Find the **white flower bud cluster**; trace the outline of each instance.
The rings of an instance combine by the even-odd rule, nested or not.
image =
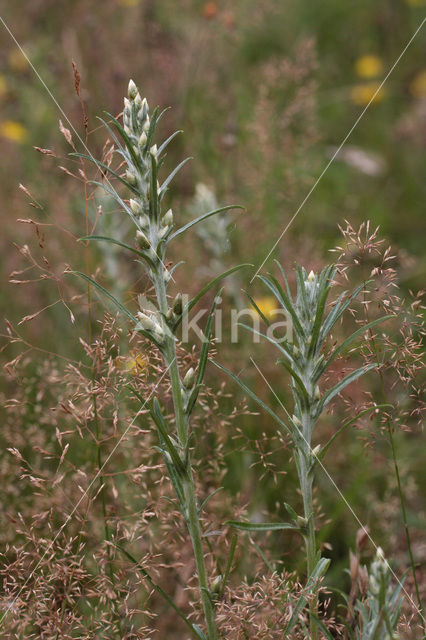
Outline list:
[[[159,200],[160,185],[157,179],[156,187],[157,195],[151,194],[152,180],[152,173],[159,161],[159,151],[156,144],[149,145],[149,141],[152,135],[149,113],[149,106],[146,99],[141,96],[134,81],[130,79],[128,87],[128,97],[124,97],[123,121],[124,131],[130,140],[131,146],[127,160],[128,166],[124,177],[131,187],[136,187],[138,193],[130,201],[130,209],[134,217],[138,229],[136,233],[136,242],[139,249],[145,253],[150,262],[157,262],[161,258],[158,250],[160,245],[170,235],[173,225],[173,212],[169,209],[165,214],[161,215]],[[170,273],[166,269],[164,275],[166,283],[170,280]],[[156,198],[157,202],[150,202],[151,197]],[[129,148],[129,142],[125,145]]]
[[[381,585],[383,581],[387,581],[389,570],[387,562],[386,562],[384,553],[382,548],[378,546],[375,559],[371,565],[370,569],[369,580],[369,584],[370,592],[374,595],[378,595],[380,591]]]
[[[141,328],[150,333],[155,339],[158,343],[162,344],[164,340],[164,331],[158,321],[153,317],[148,315],[143,312],[138,312],[137,316],[139,320]]]

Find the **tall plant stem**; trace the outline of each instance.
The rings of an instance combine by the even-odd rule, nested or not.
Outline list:
[[[305,522],[305,531],[304,535],[306,550],[307,576],[309,580],[317,564],[317,550],[312,493],[313,478],[312,473],[309,467],[311,458],[311,452],[310,437],[306,437],[312,433],[313,425],[311,422],[310,416],[307,414],[302,417],[302,425],[304,442],[296,452],[298,462],[297,466],[300,488],[302,496]],[[309,605],[310,613],[310,631],[312,640],[316,640],[318,636],[316,624],[314,618],[317,614],[318,602],[316,594]]]
[[[208,640],[217,640],[218,636],[216,627],[214,607],[210,595],[204,556],[198,506],[195,491],[195,486],[192,469],[190,453],[188,453],[188,462],[183,483],[185,504],[183,506],[184,515],[190,536],[192,544],[202,603],[208,635]],[[182,389],[177,360],[176,348],[174,338],[168,334],[164,319],[163,321],[165,340],[163,355],[165,364],[169,372],[178,439],[182,450],[186,451],[188,447],[189,427],[188,421],[185,415],[182,398]],[[161,264],[153,278],[159,308],[164,317],[168,309],[163,271]]]

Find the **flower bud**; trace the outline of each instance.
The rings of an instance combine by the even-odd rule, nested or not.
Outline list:
[[[293,354],[296,358],[299,354],[299,349],[295,344],[293,347]]]
[[[159,231],[158,236],[160,240],[164,238],[166,236],[170,229],[169,227],[164,227]]]
[[[175,321],[176,320],[176,316],[173,310],[173,309],[169,308],[167,312],[165,318],[166,316],[166,320],[169,324]]]
[[[149,227],[149,219],[147,215],[140,215],[138,219],[139,225],[144,229],[148,229]]]
[[[314,282],[315,278],[315,273],[311,270],[308,276],[308,282],[312,284]]]
[[[138,92],[137,87],[133,80],[131,79],[129,80],[128,89],[128,95],[130,99],[134,99],[136,96]]]
[[[137,92],[135,97],[134,100],[135,104],[138,109],[142,106],[142,100],[139,92]]]
[[[155,159],[157,157],[158,149],[156,144],[155,144],[151,146],[150,151],[151,157],[152,155]]]
[[[124,124],[124,132],[128,135],[126,136],[130,136],[132,135],[132,131],[130,127],[129,128],[128,124]]]
[[[175,298],[174,302],[173,303],[173,310],[176,314],[180,316],[182,313],[183,309],[183,305],[182,294],[178,293]]]
[[[193,368],[191,367],[187,372],[183,380],[183,385],[186,389],[190,389],[194,386],[195,378],[195,372]]]
[[[168,284],[171,278],[171,275],[167,268],[164,268],[163,273],[163,277],[165,284]]]
[[[221,587],[223,579],[222,575],[219,575],[211,582],[210,587],[210,592],[215,594],[220,592]]]
[[[302,423],[298,417],[294,414],[293,413],[292,420],[295,426],[299,428],[302,427]]]
[[[153,331],[156,329],[157,325],[148,315],[142,312],[137,312],[137,316],[141,323],[143,329],[147,330],[148,331]]]
[[[143,130],[144,132],[148,132],[150,127],[150,120],[148,116],[143,126]]]
[[[128,183],[132,185],[133,186],[137,184],[137,180],[135,174],[129,170],[126,170],[125,176]]]
[[[140,248],[142,249],[146,249],[150,248],[150,243],[147,237],[142,231],[138,229],[136,232],[136,236],[137,242]]]
[[[317,401],[318,400],[322,397],[321,396],[320,390],[318,385],[316,385],[314,393],[314,397]]]
[[[164,332],[161,326],[157,324],[155,329],[153,332],[153,334],[156,339],[159,343],[162,343],[164,339]]]
[[[297,516],[297,523],[300,528],[304,528],[307,526],[308,522],[306,518],[302,516],[298,515],[300,516]]]
[[[142,147],[144,147],[147,141],[147,136],[145,132],[143,131],[139,139],[139,145]]]
[[[316,445],[312,450],[312,456],[317,457],[321,450],[321,445]]]
[[[132,213],[136,216],[140,215],[143,211],[143,208],[140,202],[134,199],[130,199],[130,206]]]
[[[165,214],[162,219],[162,223],[163,225],[168,227],[172,226],[173,222],[173,214],[171,209],[169,209]]]

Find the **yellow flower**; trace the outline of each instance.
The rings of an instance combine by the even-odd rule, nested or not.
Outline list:
[[[364,55],[356,60],[355,67],[355,72],[359,77],[368,79],[377,77],[382,73],[383,69],[383,65],[382,61],[378,56],[372,55]]]
[[[271,296],[265,296],[260,298],[254,299],[255,303],[259,309],[268,320],[273,320],[275,316],[275,312],[277,311],[278,307],[277,302],[275,298]]]
[[[351,90],[351,98],[354,103],[358,105],[366,105],[370,102],[375,103],[380,102],[386,96],[385,91],[383,87],[379,90],[380,83],[375,82],[365,83],[354,86]]]
[[[4,76],[0,74],[0,97],[1,97],[6,93],[7,89],[7,85],[6,80]]]
[[[22,73],[26,71],[28,67],[28,62],[26,58],[19,49],[15,48],[9,51],[8,58],[8,63],[10,68],[14,71],[18,73]]]
[[[418,73],[415,77],[410,84],[410,91],[413,96],[417,98],[421,97],[426,96],[426,68],[424,70]]]
[[[25,141],[28,135],[28,132],[26,128],[18,122],[10,120],[7,120],[0,123],[0,136],[1,136],[13,142],[21,143]]]
[[[117,368],[133,376],[138,376],[147,368],[148,364],[148,359],[145,355],[138,351],[132,351],[129,355],[125,356],[120,356],[115,359],[115,363]]]

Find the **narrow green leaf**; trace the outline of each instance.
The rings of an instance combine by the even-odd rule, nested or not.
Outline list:
[[[124,130],[124,129],[118,120],[111,114],[105,111],[105,113],[110,119],[112,124],[119,133],[124,141],[129,154],[129,157],[135,167],[140,167],[140,160],[136,155],[133,149],[133,142]]]
[[[200,515],[210,500],[215,495],[222,490],[223,490],[223,487],[220,487],[218,488],[206,497],[199,507],[198,510],[198,511]]]
[[[224,575],[223,578],[219,594],[219,598],[222,598],[229,576],[231,569],[237,543],[238,538],[237,534],[234,534],[231,543]]]
[[[151,115],[150,121],[150,125],[147,134],[147,142],[146,144],[149,149],[152,146],[153,138],[158,120],[158,116],[159,108],[160,107],[156,106],[153,111]]]
[[[292,353],[289,348],[286,348],[288,343],[284,342],[282,344],[273,338],[268,336],[268,335],[258,331],[253,327],[244,323],[238,323],[238,326],[241,326],[246,329],[250,331],[254,334],[265,339],[275,346],[284,356],[286,356],[291,363],[294,363]]]
[[[133,186],[107,165],[95,158],[86,154],[78,153],[71,153],[68,155],[81,158],[91,161],[100,168],[108,172],[116,178],[130,190],[137,195],[139,193],[138,189]]]
[[[274,259],[274,261],[277,265],[280,271],[284,281],[286,288],[288,298],[291,303],[293,303],[291,292],[286,274],[284,269],[280,263],[277,259]]]
[[[89,236],[84,236],[80,238],[79,237],[79,241],[83,241],[98,240],[109,242],[115,244],[135,253],[144,259],[144,254],[138,250],[122,242],[109,237],[97,235],[91,235]]]
[[[188,161],[192,159],[193,158],[189,157],[185,159],[170,173],[170,174],[163,183],[160,188],[160,197],[162,197],[166,191],[168,186],[178,172]]]
[[[343,300],[347,292],[343,292],[339,297],[336,304],[330,312],[325,321],[322,328],[321,333],[321,342],[331,330],[337,321],[343,313],[351,303],[358,295],[372,280],[368,280],[363,283],[353,291],[353,293],[347,298],[344,303]]]
[[[383,316],[372,321],[361,327],[357,330],[350,336],[343,341],[332,353],[328,359],[324,364],[323,372],[339,354],[345,351],[349,345],[361,335],[378,324],[394,317],[389,315],[387,316]]]
[[[201,350],[195,383],[194,390],[188,402],[187,413],[191,414],[198,396],[204,377],[210,344],[213,319],[214,315],[220,296],[220,291],[215,298],[207,321],[204,333],[204,338]]]
[[[182,133],[182,130],[177,130],[179,131],[176,131],[172,134],[159,146],[158,151],[158,158],[161,154],[175,137],[181,133]]]
[[[300,533],[300,528],[292,524],[288,523],[256,523],[240,521],[228,521],[224,524],[234,528],[239,529],[245,531],[257,532],[281,530],[292,530]]]
[[[244,291],[245,294],[256,311],[268,327],[272,326],[270,322],[260,309],[253,298],[247,293],[249,292]]]
[[[267,278],[263,276],[257,276],[271,291],[276,298],[280,303],[284,310],[288,311],[291,316],[293,323],[294,328],[296,332],[299,337],[304,337],[304,332],[299,320],[298,316],[293,304],[289,299],[276,279],[271,276],[272,282]]]
[[[332,635],[321,620],[311,611],[310,614],[310,619],[314,620],[315,624],[322,632],[326,638],[328,640],[335,640],[334,636]]]
[[[167,432],[167,430],[161,410],[158,400],[154,397],[153,405],[153,409],[150,409],[150,414],[155,423],[163,441],[176,469],[178,469],[180,473],[185,474],[186,468],[180,457]]]
[[[228,205],[230,206],[225,206],[211,211],[201,215],[180,228],[170,236],[169,241],[171,241],[175,238],[189,229],[200,222],[201,222],[212,216],[225,211],[233,209],[243,209],[245,208],[238,205]]]
[[[367,366],[364,366],[352,372],[346,376],[338,383],[330,389],[325,392],[320,401],[318,406],[317,415],[319,416],[331,400],[347,386],[361,376],[377,366],[377,363],[374,363]]]
[[[186,304],[183,310],[182,315],[176,322],[173,327],[174,332],[179,325],[183,316],[191,311],[191,310],[204,295],[224,278],[241,269],[245,267],[254,266],[248,263],[239,265],[228,270],[217,276],[213,279],[195,296]]]
[[[157,160],[152,154],[150,158],[151,162],[150,183],[150,188],[149,207],[152,219],[158,220],[159,216],[159,205],[157,187]]]
[[[328,449],[337,437],[341,433],[348,427],[357,421],[361,417],[366,414],[372,411],[378,409],[387,408],[391,408],[394,406],[390,404],[381,404],[372,406],[360,412],[354,417],[344,423],[327,442],[321,449],[317,457],[320,461],[325,455]]]
[[[136,324],[138,319],[111,294],[103,287],[90,277],[83,273],[78,271],[70,271],[69,274],[76,275],[84,279],[90,283],[96,288],[100,291],[109,299],[126,315]]]
[[[291,518],[295,521],[297,521],[297,514],[295,511],[289,504],[285,503],[284,502],[284,506],[286,509]]]

